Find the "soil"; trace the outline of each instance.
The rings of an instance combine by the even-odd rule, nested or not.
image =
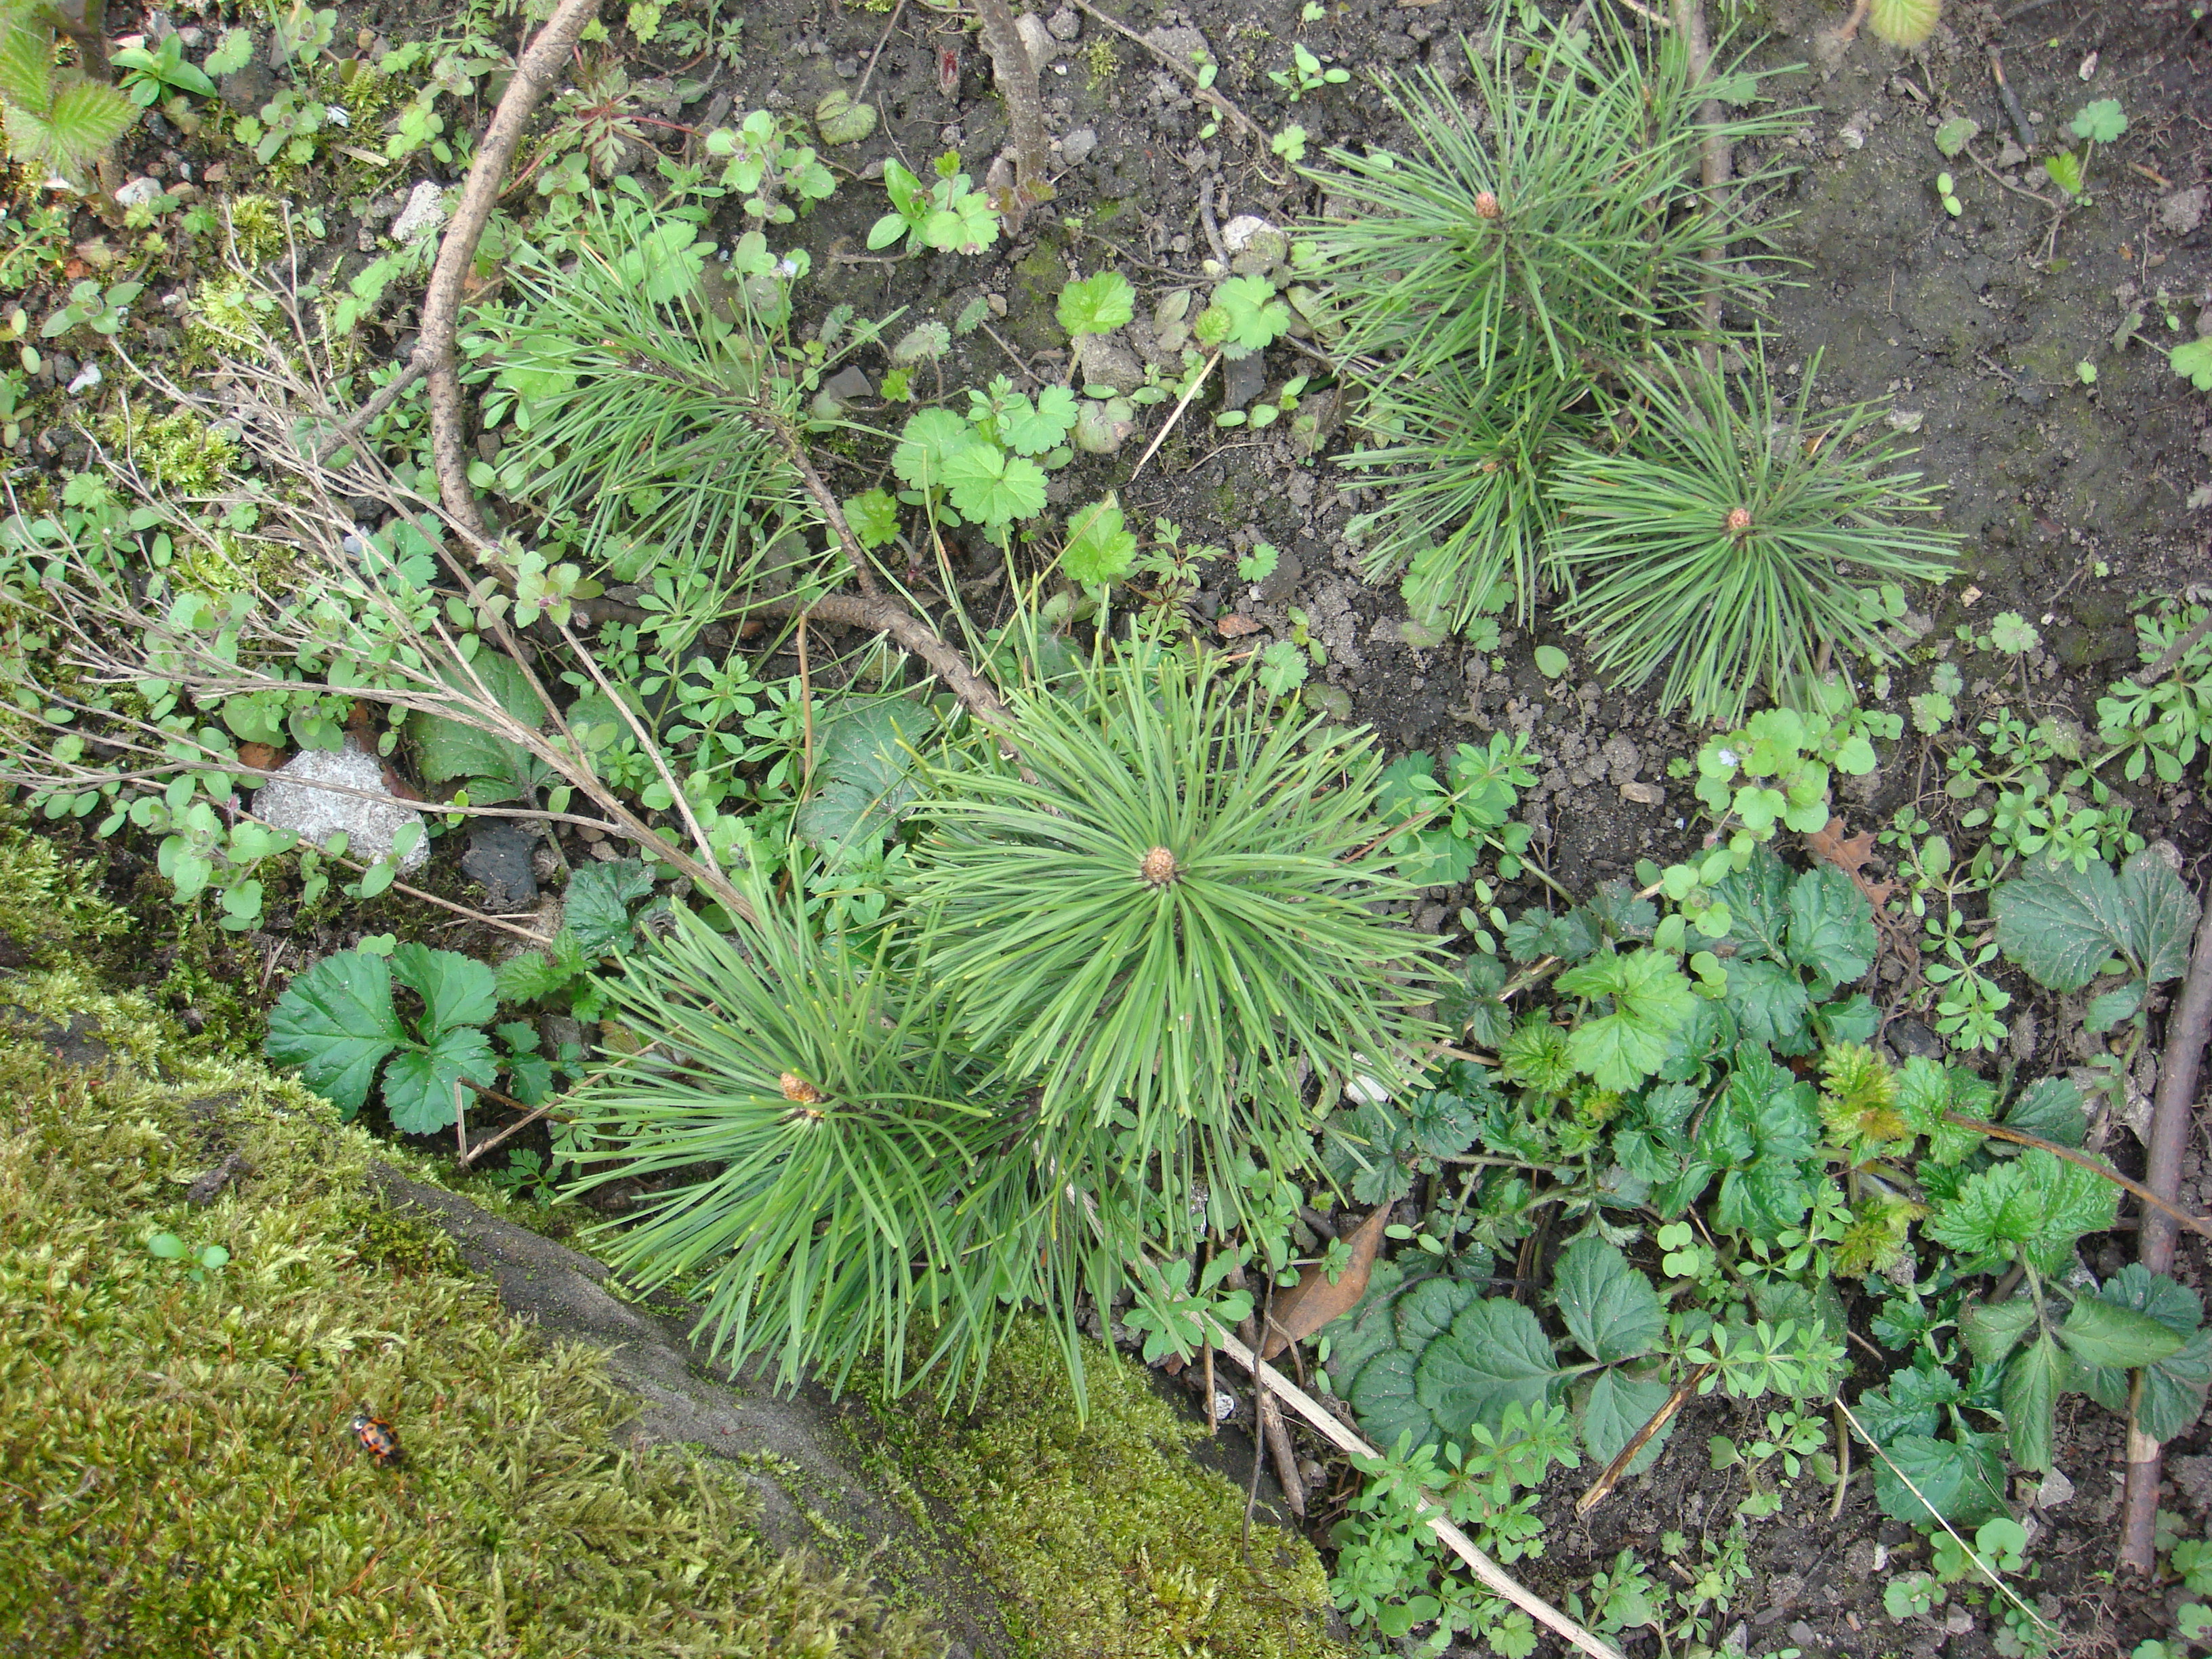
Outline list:
[[[1754,65],[1810,64],[1770,84],[1809,120],[1784,155],[1798,169],[1771,209],[1776,249],[1800,263],[1760,325],[1787,387],[1819,357],[1821,399],[1888,398],[1920,419],[1921,466],[1948,486],[1946,524],[1966,538],[1961,579],[1916,598],[1939,645],[1960,623],[2014,610],[2042,630],[2020,683],[1966,653],[1965,722],[1999,699],[2093,724],[2095,697],[2133,659],[2133,619],[2148,595],[2211,592],[2212,402],[2168,370],[2160,350],[2119,340],[2130,314],[2154,344],[2212,330],[2212,32],[2183,0],[1955,1],[1926,47],[1903,53],[1866,34],[1841,50],[1826,37],[1844,9],[1826,0],[1776,0],[1758,9]],[[1212,388],[1138,477],[1129,469],[1164,410],[1141,410],[1138,439],[1055,477],[1054,497],[1075,503],[1116,487],[1134,525],[1169,518],[1200,542],[1283,549],[1275,574],[1257,588],[1218,577],[1193,603],[1206,624],[1242,617],[1251,644],[1290,635],[1295,607],[1328,653],[1320,675],[1393,750],[1443,749],[1500,727],[1532,732],[1548,764],[1531,799],[1538,856],[1570,891],[1695,845],[1693,802],[1664,770],[1704,735],[1653,711],[1647,695],[1537,672],[1535,645],[1576,646],[1548,624],[1506,630],[1495,654],[1406,644],[1395,588],[1362,581],[1344,526],[1374,495],[1346,489],[1328,457],[1300,458],[1284,436],[1213,427]],[[809,303],[951,322],[977,295],[994,297],[990,327],[957,341],[945,385],[1066,376],[1066,344],[1050,313],[1065,276],[1114,264],[1151,301],[1200,282],[1209,227],[1249,213],[1283,225],[1319,206],[1309,187],[1275,183],[1232,130],[1201,136],[1208,114],[1157,58],[1064,5],[1042,73],[1059,194],[1008,246],[890,264],[863,257],[880,189],[853,182],[787,235],[816,253]],[[950,148],[978,175],[1007,136],[986,58],[958,17],[906,3],[892,14],[823,0],[770,0],[743,9],[743,66],[684,70],[708,82],[681,118],[708,125],[726,109],[800,109],[866,74],[883,126],[834,160],[864,173],[890,155],[920,173]],[[1303,23],[1299,0],[1121,1],[1115,14],[1182,52],[1201,39],[1221,64],[1218,88],[1264,130],[1301,123],[1313,145],[1401,143],[1358,70],[1425,64],[1451,74],[1457,33],[1490,21],[1478,0],[1348,0]],[[1826,1488],[1808,1479],[1786,1489],[1780,1514],[1753,1524],[1755,1579],[1729,1615],[1747,1649],[1980,1657],[1990,1643],[1989,1613],[1899,1625],[1883,1611],[1877,1549],[1905,1554],[1912,1534],[1877,1514],[1863,1480],[1831,1521]],[[2121,1435],[2112,1416],[2076,1396],[2062,1407],[2058,1462],[2074,1496],[2033,1514],[2040,1601],[2074,1650],[2114,1652],[2171,1627],[2157,1594],[2113,1590]],[[1725,1529],[1745,1477],[1705,1468],[1706,1437],[1750,1425],[1744,1408],[1705,1401],[1687,1411],[1664,1458],[1582,1522],[1572,1516],[1573,1474],[1550,1496],[1547,1553],[1521,1569],[1534,1589],[1560,1600],[1629,1547],[1653,1558],[1662,1530]],[[2034,129],[2053,134],[2088,100],[2118,99],[2131,125],[2091,158],[2090,197],[2061,215],[2035,163],[2004,165],[2009,129],[1984,53],[1994,46]],[[1941,750],[1910,736],[1838,805],[1856,830],[1911,803],[1941,820]],[[2212,859],[2212,817],[2197,783],[2136,790],[2136,829],[2172,844],[2194,890]],[[356,230],[386,219],[419,173],[325,204],[335,222],[313,274],[341,277],[361,262]],[[2169,1448],[2170,1506],[2198,1530],[2212,1501],[2212,1437],[2201,1426]],[[1356,75],[1292,106],[1268,80],[1294,35]],[[1977,161],[1939,156],[1931,129],[1954,114],[1978,121]],[[372,5],[344,23],[405,40],[434,25]],[[1414,908],[1416,926],[1447,929],[1464,895],[1432,889]],[[411,343],[404,307],[370,334],[373,349],[397,354]],[[1314,365],[1281,345],[1261,365],[1270,387]],[[2184,1201],[2212,1202],[2201,1142],[2185,1169]],[[1926,659],[1893,678],[1887,707],[1928,687]],[[2185,1237],[2178,1275],[2204,1287],[2203,1243]],[[38,434],[34,458],[70,453],[60,425]],[[1948,169],[1964,211],[1948,215],[1932,185]],[[163,146],[142,134],[125,172],[142,171]],[[252,170],[232,150],[234,188]],[[2131,1239],[2102,1246],[2115,1267]]]

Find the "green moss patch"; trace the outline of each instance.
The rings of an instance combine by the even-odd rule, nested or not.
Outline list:
[[[757,1542],[749,1492],[734,1471],[666,1449],[635,1456],[611,1445],[627,1407],[590,1349],[546,1349],[458,1266],[444,1237],[383,1212],[362,1188],[372,1141],[312,1097],[256,1067],[165,1055],[166,1079],[145,1062],[146,1003],[98,995],[65,973],[6,986],[15,1026],[88,1013],[115,1053],[100,1067],[58,1066],[36,1034],[0,1040],[0,1624],[32,1651],[189,1655],[935,1655],[942,1645],[914,1614],[886,1614],[866,1586]],[[361,1408],[392,1421],[406,1454],[396,1468],[374,1462],[348,1431]],[[233,1177],[209,1202],[188,1201],[191,1182],[228,1164]],[[147,1248],[155,1233],[173,1233],[191,1254],[166,1260]],[[210,1271],[196,1260],[211,1244],[229,1256]]]
[[[939,1414],[907,1404],[878,1413],[908,1477],[960,1528],[1028,1655],[1063,1659],[1316,1659],[1351,1652],[1324,1634],[1328,1575],[1310,1543],[1255,1522],[1248,1562],[1243,1543],[1244,1495],[1219,1475],[1194,1464],[1184,1449],[1199,1432],[1154,1392],[1145,1375],[1103,1344],[1088,1344],[1085,1358],[1089,1415],[1079,1415],[1060,1350],[1044,1326],[1028,1322],[1000,1346],[971,1408],[964,1395]]]

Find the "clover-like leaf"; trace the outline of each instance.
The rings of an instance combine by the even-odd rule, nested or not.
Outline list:
[[[955,452],[945,463],[945,478],[953,505],[960,513],[989,527],[1042,513],[1047,500],[1047,480],[1042,469],[1027,458],[1007,455],[991,444],[979,443]]]
[[[1118,271],[1104,270],[1088,278],[1068,283],[1061,291],[1056,309],[1058,320],[1072,337],[1109,333],[1133,319],[1135,295],[1131,284]]]
[[[1078,509],[1069,515],[1067,538],[1061,554],[1062,568],[1071,580],[1086,584],[1115,581],[1127,575],[1134,564],[1137,543],[1135,536],[1125,529],[1125,514],[1113,495]]]

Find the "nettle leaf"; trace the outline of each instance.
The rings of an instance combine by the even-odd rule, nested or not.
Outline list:
[[[563,927],[586,957],[592,960],[606,955],[629,940],[632,927],[628,905],[652,892],[653,877],[640,860],[618,860],[580,866],[574,872],[564,896]]]
[[[1577,908],[1556,915],[1536,909],[1525,910],[1508,925],[1504,939],[1504,950],[1515,963],[1528,963],[1549,955],[1569,963],[1580,962],[1596,950],[1602,938],[1595,920],[1583,908]]]
[[[52,28],[34,23],[29,9],[11,9],[0,22],[0,96],[9,104],[32,109],[44,109],[51,97],[55,42]]]
[[[426,1036],[433,1038],[458,1026],[486,1024],[496,1016],[498,999],[495,974],[489,966],[460,953],[410,943],[396,946],[389,960],[393,975],[422,998],[426,1010],[423,1026]]]
[[[1886,1457],[1875,1460],[1877,1497],[1886,1512],[1909,1523],[1923,1523],[1939,1516],[1955,1524],[1974,1524],[2006,1512],[2002,1435],[1968,1433],[1954,1441],[1917,1434],[1903,1435],[1882,1445]],[[1905,1483],[1907,1479],[1927,1501],[1923,1504]]]
[[[1060,293],[1055,311],[1060,325],[1073,337],[1107,333],[1132,321],[1134,314],[1135,293],[1130,283],[1119,272],[1107,270],[1085,279],[1067,283]]]
[[[2007,1436],[2014,1461],[2023,1468],[2048,1472],[2052,1466],[2052,1445],[2055,1411],[2058,1396],[2074,1385],[2075,1367],[2066,1353],[2048,1334],[2038,1337],[2016,1356],[2006,1368],[2001,1396],[2007,1425]]]
[[[898,698],[865,702],[833,720],[817,735],[818,752],[814,775],[815,793],[802,805],[793,819],[794,830],[811,845],[840,851],[832,866],[846,864],[854,854],[878,847],[918,793],[916,747],[932,723],[927,709]]]
[[[1415,1371],[1416,1395],[1444,1434],[1460,1437],[1477,1421],[1497,1429],[1509,1404],[1517,1401],[1530,1408],[1544,1402],[1559,1375],[1549,1341],[1532,1310],[1506,1298],[1490,1298],[1467,1308],[1455,1319],[1449,1332],[1433,1340],[1421,1355]]]
[[[468,780],[471,801],[480,805],[521,797],[550,778],[550,769],[514,741],[455,720],[418,711],[407,717],[407,732],[416,746],[417,768],[426,783],[441,784],[457,779]],[[477,696],[478,680],[507,713],[533,732],[542,725],[544,711],[520,665],[501,653],[480,648],[465,668],[448,659],[438,671],[442,680],[457,690]]]
[[[1415,1448],[1437,1437],[1438,1427],[1429,1409],[1417,1398],[1415,1376],[1419,1361],[1413,1352],[1394,1346],[1373,1356],[1360,1368],[1349,1399],[1364,1431],[1378,1446],[1395,1448],[1401,1436],[1407,1436]]]
[[[2005,1114],[2002,1121],[2008,1126],[2059,1145],[2078,1149],[2085,1143],[2088,1109],[2078,1086],[2063,1076],[2041,1079],[2027,1089]]]
[[[2154,1275],[2138,1263],[2130,1263],[2106,1282],[2100,1293],[2100,1302],[2155,1320],[2179,1344],[2172,1352],[2142,1367],[2142,1387],[2135,1421],[2145,1434],[2161,1442],[2177,1437],[2195,1423],[2203,1410],[2209,1387],[2212,1387],[2212,1334],[2202,1329],[2203,1305],[2197,1293],[2164,1274]],[[2130,1410],[2130,1374],[2124,1370],[2084,1366],[2081,1385],[2085,1392],[2117,1413]]]
[[[1929,1139],[1927,1158],[1943,1167],[1958,1164],[1983,1145],[1982,1136],[1947,1121],[1946,1112],[1955,1109],[1963,1116],[1979,1118],[1986,1116],[1988,1086],[1960,1068],[1947,1068],[1923,1056],[1913,1056],[1898,1069],[1898,1107],[1901,1116],[1915,1133]]]
[[[1581,1429],[1585,1445],[1599,1464],[1608,1464],[1668,1401],[1673,1390],[1663,1379],[1632,1376],[1624,1367],[1609,1366],[1596,1374],[1580,1405]],[[1675,1425],[1672,1420],[1656,1433],[1630,1464],[1627,1474],[1639,1473],[1655,1462]]]
[[[1395,1200],[1410,1190],[1412,1174],[1399,1159],[1400,1144],[1407,1133],[1403,1118],[1386,1102],[1364,1102],[1350,1111],[1334,1112],[1324,1124],[1323,1164],[1332,1179],[1358,1201],[1369,1206]]]
[[[1736,1019],[1743,1036],[1789,1054],[1810,1051],[1809,1023],[1812,1002],[1796,967],[1767,958],[1735,959],[1728,963],[1724,1003]]]
[[[1395,1261],[1379,1260],[1372,1266],[1366,1290],[1352,1309],[1324,1328],[1319,1334],[1327,1343],[1326,1371],[1334,1392],[1346,1400],[1366,1360],[1395,1346],[1395,1303],[1405,1288],[1405,1270]]]
[[[1885,1445],[1906,1434],[1933,1436],[1940,1424],[1942,1407],[1963,1400],[1964,1390],[1955,1376],[1931,1364],[1929,1368],[1911,1367],[1893,1373],[1883,1388],[1862,1392],[1855,1413],[1876,1443]]]
[[[410,1048],[395,1056],[386,1068],[384,1081],[384,1100],[393,1127],[404,1133],[428,1134],[452,1127],[455,1121],[455,1085],[464,1078],[488,1086],[497,1075],[499,1066],[487,1036],[479,1029],[466,1027],[444,1032],[426,1048]]]
[[[1624,954],[1607,952],[1560,975],[1557,985],[1568,994],[1589,998],[1611,997],[1612,1012],[1582,1019],[1569,1037],[1569,1051],[1575,1066],[1603,1089],[1629,1091],[1657,1070],[1667,1056],[1670,1039],[1692,1017],[1698,1002],[1688,979],[1674,966],[1674,958],[1662,951],[1646,949]]]
[[[2017,1253],[2041,1272],[2062,1272],[2077,1240],[2086,1235],[2109,1230],[2117,1217],[2118,1188],[2096,1173],[2040,1150],[2030,1150],[2024,1156],[1972,1176],[1954,1197],[1938,1205],[1924,1231],[1967,1257]]]
[[[1042,513],[1048,497],[1045,473],[1032,460],[1004,453],[994,446],[980,442],[954,453],[945,462],[945,479],[953,506],[963,514],[989,527]]]
[[[1620,1249],[1591,1235],[1584,1235],[1561,1254],[1555,1268],[1553,1295],[1557,1307],[1578,1346],[1592,1358],[1609,1364],[1640,1357],[1650,1352],[1665,1330],[1665,1313],[1649,1279],[1629,1264]]]
[[[1999,885],[1995,900],[1998,941],[2006,956],[2047,988],[2070,992],[2086,986],[2114,952],[2124,955],[2151,986],[2178,976],[2186,970],[2190,936],[2197,921],[2198,903],[2161,859],[2147,849],[2129,860],[2118,876],[2101,862],[2078,872],[2069,863],[2046,859],[2026,875]]]
[[[1791,877],[1789,869],[1764,843],[1754,848],[1749,865],[1713,884],[1712,892],[1728,906],[1731,920],[1729,938],[1737,945],[1737,960],[1761,958],[1785,960],[1784,938],[1790,920]]]
[[[351,1118],[365,1103],[378,1067],[392,1050],[410,1040],[392,1004],[390,968],[382,957],[348,951],[325,958],[294,978],[270,1016],[264,1053],[271,1060],[300,1067],[303,1082]]]
[[[4,109],[4,125],[11,151],[17,160],[43,163],[66,177],[77,178],[134,122],[139,107],[113,86],[81,78],[64,81],[54,87],[51,103],[40,111],[10,103]]]
[[[1871,905],[1849,877],[1833,865],[1823,864],[1800,875],[1790,888],[1788,943],[1790,958],[1832,988],[1863,978],[1871,966],[1877,945]]]
[[[2007,1359],[2037,1322],[2037,1305],[2032,1299],[2017,1298],[2003,1303],[1978,1306],[1970,1310],[1962,1323],[1962,1333],[1975,1359],[1984,1364],[1994,1364]]]
[[[2148,1365],[2169,1357],[2182,1346],[2182,1337],[2154,1316],[2096,1297],[2078,1299],[2056,1333],[2071,1354],[2087,1366],[2127,1370]]]

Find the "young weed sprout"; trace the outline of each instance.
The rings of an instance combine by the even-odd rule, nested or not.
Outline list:
[[[1662,706],[1689,705],[1694,718],[1735,723],[1760,687],[1783,702],[1813,676],[1816,648],[1826,646],[1880,660],[1893,655],[1882,631],[1863,611],[1859,589],[1879,581],[1936,580],[1951,573],[1957,538],[1903,521],[1935,514],[1935,487],[1893,467],[1914,451],[1881,424],[1876,404],[1814,411],[1810,400],[1818,360],[1808,368],[1794,405],[1778,405],[1762,360],[1731,387],[1722,372],[1659,351],[1650,368],[1626,371],[1630,395],[1615,418],[1631,428],[1628,447],[1618,452],[1580,443],[1567,451],[1555,469],[1551,500],[1565,514],[1552,550],[1576,588],[1564,617],[1591,641],[1593,665],[1613,684],[1640,686],[1665,665]]]

